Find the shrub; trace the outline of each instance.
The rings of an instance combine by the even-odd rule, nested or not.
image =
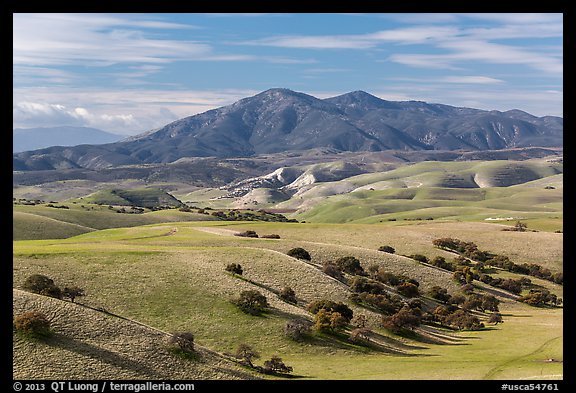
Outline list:
[[[50,328],[51,324],[47,317],[42,313],[38,311],[30,311],[16,316],[13,321],[13,326],[16,331],[21,333],[28,337],[42,339],[50,336],[52,332]]]
[[[295,304],[297,303],[297,299],[295,293],[295,292],[292,288],[288,287],[285,287],[280,291],[279,296],[280,298],[289,303]]]
[[[484,324],[480,322],[478,318],[474,316],[469,314],[463,310],[458,310],[453,313],[445,317],[445,323],[460,330],[465,330],[463,329],[472,330],[478,330],[484,328]]]
[[[244,312],[251,315],[259,315],[264,312],[269,305],[267,301],[267,298],[258,291],[254,290],[246,290],[241,292],[239,298],[233,300],[232,302],[239,308]]]
[[[343,274],[339,267],[332,262],[324,262],[323,265],[322,271],[326,274],[338,280],[342,280],[343,278]]]
[[[356,328],[351,331],[350,336],[350,341],[351,341],[358,344],[365,344],[370,342],[370,340],[369,336],[372,332],[372,330],[368,328],[364,327],[362,328]]]
[[[350,296],[350,300],[358,304],[362,304],[367,306],[372,307],[383,313],[387,315],[391,315],[397,312],[401,308],[403,304],[401,300],[397,295],[393,297],[385,293],[381,294],[375,294],[364,292],[357,294],[355,293]]]
[[[451,295],[449,294],[448,293],[447,289],[438,286],[434,286],[429,290],[429,295],[433,298],[439,301],[444,303],[448,303],[450,301]]]
[[[396,287],[396,288],[398,292],[404,296],[409,297],[415,297],[419,295],[419,293],[418,286],[410,282],[403,282]]]
[[[377,281],[370,280],[366,278],[362,277],[354,277],[350,285],[350,289],[354,292],[360,293],[365,292],[373,294],[382,294],[386,292],[384,285]]]
[[[260,354],[257,352],[250,346],[246,344],[242,343],[238,347],[234,356],[239,359],[248,366],[253,367],[252,360],[255,359],[260,358]]]
[[[301,340],[306,337],[311,333],[311,329],[312,325],[309,321],[305,320],[296,319],[292,320],[288,320],[284,328],[284,332],[286,336],[290,337],[292,339],[297,341]]]
[[[427,257],[423,255],[419,254],[414,254],[416,255],[411,255],[410,257],[415,260],[420,262],[427,263],[429,262]]]
[[[314,328],[319,331],[330,332],[334,332],[341,329],[345,327],[349,320],[343,316],[338,312],[334,311],[330,311],[325,309],[320,309],[315,315],[314,324]]]
[[[67,298],[68,298],[73,302],[74,302],[76,297],[86,296],[84,290],[77,286],[73,286],[71,287],[65,287],[63,291],[62,292],[62,297]]]
[[[258,238],[258,234],[254,231],[252,230],[248,230],[243,232],[235,234],[235,236],[246,237],[254,238]]]
[[[380,251],[393,254],[395,253],[395,249],[393,247],[386,245],[382,246],[381,246],[377,249]]]
[[[358,259],[352,256],[345,256],[347,257],[342,257],[336,260],[336,265],[343,271],[350,274],[355,275],[364,275],[364,270],[360,263]]]
[[[271,359],[264,362],[263,369],[265,373],[279,373],[283,374],[292,372],[293,368],[285,365],[281,358],[275,355]]]
[[[38,274],[35,274],[28,277],[22,285],[23,289],[27,290],[31,292],[60,299],[62,298],[62,292],[60,288],[55,285],[53,280],[46,276]]]
[[[268,235],[262,235],[261,238],[280,239],[280,236],[277,234],[270,234]]]
[[[174,347],[185,353],[189,353],[194,351],[194,335],[189,332],[177,332],[173,333],[169,341],[169,344]]]
[[[225,270],[235,274],[242,275],[243,271],[243,270],[240,264],[232,263],[226,266]]]
[[[287,253],[287,255],[299,259],[311,261],[311,257],[309,253],[304,249],[299,247],[291,249]]]
[[[492,323],[495,325],[499,324],[497,323],[502,323],[504,322],[501,314],[497,312],[493,313],[492,313],[487,321],[488,323]]]
[[[310,303],[307,308],[312,314],[316,314],[323,309],[327,311],[336,312],[340,314],[349,322],[353,317],[353,312],[348,306],[341,302],[337,303],[333,301],[323,299]]]
[[[407,308],[403,308],[395,314],[391,316],[382,316],[382,326],[388,330],[392,331],[394,333],[400,333],[408,329],[412,330],[416,327],[420,325],[421,321],[421,316],[414,312],[414,311]]]

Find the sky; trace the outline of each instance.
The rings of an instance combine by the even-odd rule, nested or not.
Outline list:
[[[537,116],[563,116],[563,15],[550,13],[427,14],[403,13],[338,14],[334,13],[210,14],[188,13],[52,14],[13,13],[13,128],[51,127],[67,125],[92,127],[124,135],[133,135],[161,127],[175,120],[229,104],[271,88],[282,87],[324,99],[360,89],[385,100],[400,101],[413,100],[490,110],[520,109]]]

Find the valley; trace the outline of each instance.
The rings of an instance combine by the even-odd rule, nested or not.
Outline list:
[[[562,375],[562,308],[538,308],[499,296],[504,323],[478,331],[459,331],[423,325],[406,337],[393,334],[380,327],[378,314],[350,302],[348,288],[314,266],[347,255],[355,255],[366,268],[375,263],[397,274],[404,274],[419,281],[426,303],[434,301],[425,295],[433,285],[445,286],[452,295],[460,292],[449,273],[419,263],[401,255],[407,252],[418,252],[429,256],[442,255],[451,260],[452,254],[433,248],[430,238],[449,235],[476,242],[493,251],[522,250],[513,260],[542,263],[554,271],[562,270],[561,256],[553,252],[562,249],[562,235],[544,232],[530,233],[501,232],[501,224],[410,223],[402,225],[377,225],[270,223],[174,222],[97,231],[61,240],[14,241],[14,281],[16,289],[31,273],[45,274],[59,283],[75,283],[86,290],[86,296],[77,302],[133,319],[163,331],[188,330],[194,332],[198,347],[222,354],[233,352],[240,342],[245,342],[257,349],[264,358],[277,354],[294,369],[294,374],[307,379],[456,379],[510,378],[515,379],[555,379]],[[366,315],[375,335],[374,346],[357,345],[338,335],[318,334],[302,342],[294,341],[282,333],[286,322],[295,318],[312,318],[302,305],[323,298],[346,302],[356,313]],[[268,298],[271,310],[262,316],[251,316],[238,311],[228,300],[246,289],[258,289]],[[285,286],[293,288],[299,301],[299,306],[283,303],[274,293]],[[18,378],[45,378],[56,371],[48,363],[44,368],[19,372]],[[294,247],[303,247],[311,253],[313,265],[287,256],[285,252]],[[231,236],[247,229],[261,233],[278,233],[281,239],[254,239]],[[52,347],[39,343],[26,359],[16,357],[20,363],[41,361],[40,355]],[[244,270],[242,281],[226,272],[223,267],[232,262],[241,264]],[[534,283],[544,285],[557,295],[562,296],[561,286],[534,279]],[[88,377],[73,365],[61,377]],[[397,248],[397,254],[381,253],[376,246],[385,243]],[[517,245],[522,244],[546,244],[536,254]],[[118,364],[115,378],[131,375]],[[59,326],[67,323],[67,314],[58,314]],[[477,281],[475,291],[485,294],[486,287]],[[133,345],[124,349],[124,356],[140,347]],[[25,304],[43,304],[49,300],[37,300]],[[497,247],[490,241],[498,236]],[[531,239],[519,239],[517,235],[525,235]],[[81,335],[80,341],[92,339]],[[180,374],[167,374],[168,379]]]
[[[30,12],[17,3],[13,13],[12,256],[12,367],[13,391],[199,391],[302,389],[332,391],[349,388],[383,390],[425,391],[474,390],[564,390],[572,374],[564,362],[570,336],[564,337],[564,308],[570,316],[570,290],[564,291],[564,200],[563,9],[545,13],[413,12],[411,4],[376,13],[263,12],[194,12],[165,3],[165,13],[146,6],[143,12],[59,12]]]
[[[13,306],[16,314],[42,310],[50,316],[52,335],[33,342],[20,332],[14,332],[14,377],[25,379],[61,378],[222,379],[386,380],[451,379],[563,379],[563,177],[562,118],[532,116],[519,111],[485,111],[418,102],[390,102],[359,91],[323,100],[286,89],[271,89],[222,108],[176,121],[161,128],[116,142],[98,145],[56,146],[13,154]],[[33,277],[49,287],[30,290]],[[71,355],[57,364],[46,360],[66,353]]]
[[[474,294],[496,296],[504,323],[487,323],[492,312],[470,311],[485,327],[480,329],[456,329],[428,321],[398,334],[381,325],[384,313],[352,300],[354,275],[345,273],[341,281],[324,272],[325,266],[349,255],[357,258],[366,273],[371,266],[417,281],[422,310],[429,314],[443,304],[429,295],[434,287],[445,288],[451,296],[463,296],[462,287],[453,277],[454,272],[412,259],[416,255],[455,261],[455,253],[435,247],[432,241],[439,238],[458,238],[496,255],[504,255],[517,264],[535,264],[554,273],[563,272],[563,169],[560,155],[522,160],[464,161],[372,162],[369,172],[359,173],[355,162],[337,161],[290,166],[221,187],[192,187],[183,182],[144,182],[134,179],[97,183],[97,190],[82,180],[48,182],[44,184],[15,186],[13,210],[13,270],[15,311],[33,308],[68,310],[52,311],[57,337],[33,344],[15,336],[15,378],[48,378],[58,372],[64,378],[156,378],[176,379],[193,375],[209,379],[284,379],[288,376],[262,375],[231,356],[242,343],[259,351],[262,360],[278,355],[294,371],[288,377],[309,380],[344,379],[563,379],[563,306],[535,307],[519,301],[517,295],[473,279]],[[335,332],[315,331],[298,341],[284,333],[289,321],[316,321],[306,306],[318,300],[344,302],[356,315],[365,315],[368,341],[352,341],[353,324]],[[169,358],[161,337],[176,331],[194,332],[197,360],[165,360],[163,365],[137,357],[144,339],[148,348]],[[22,284],[30,274],[42,274],[63,285],[76,284],[87,292],[76,304],[23,292]],[[124,321],[118,316],[155,329],[139,333],[140,337],[117,348],[82,330],[106,331],[108,342],[125,342],[124,334],[104,325]],[[248,315],[236,308],[231,300],[242,291],[257,290],[267,298],[270,307],[260,316]],[[523,287],[521,297],[533,289],[544,289],[562,299],[562,285],[530,276],[531,287]],[[66,371],[42,360],[56,349],[73,351],[73,363],[66,363]],[[492,268],[489,275],[498,279],[521,279],[523,274]],[[311,261],[289,257],[288,251],[301,246],[311,254]],[[298,303],[290,304],[277,296],[284,287],[293,289]],[[101,357],[106,367],[84,370],[81,366]],[[244,273],[234,276],[224,268],[232,263],[241,264]],[[233,236],[246,231],[256,231],[258,238]],[[526,231],[510,231],[518,221],[526,224]],[[383,244],[393,247],[394,253],[378,251]],[[105,310],[106,322],[101,321],[98,310]],[[386,293],[396,295],[396,289],[387,286]],[[85,350],[67,346],[76,343]]]

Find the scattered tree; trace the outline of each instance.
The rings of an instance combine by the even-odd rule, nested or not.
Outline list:
[[[504,322],[501,314],[497,312],[493,312],[495,313],[492,313],[487,321],[488,323],[492,323],[495,325],[499,324],[497,323],[502,323]]]
[[[367,324],[368,321],[366,315],[362,314],[358,314],[351,320],[351,324],[356,327],[359,328],[365,328]]]
[[[439,286],[434,286],[429,290],[429,295],[433,298],[441,302],[446,303],[450,302],[451,296],[448,292],[446,288],[443,288]]]
[[[524,223],[520,221],[517,221],[514,227],[514,230],[517,231],[522,232],[526,231],[527,227],[528,226]]]
[[[530,290],[528,294],[522,296],[517,300],[533,306],[542,307],[548,305],[559,305],[562,303],[562,299],[551,293],[545,289],[539,289],[537,290]]]
[[[358,259],[352,256],[345,256],[347,257],[342,257],[336,260],[336,265],[343,271],[350,274],[355,275],[361,275],[365,274],[364,270],[360,263]]]
[[[395,249],[393,247],[386,245],[382,246],[381,246],[377,249],[380,251],[393,254],[395,253]]]
[[[258,234],[254,231],[252,230],[248,230],[240,233],[236,233],[235,236],[243,237],[258,238]]]
[[[421,316],[417,315],[414,311],[404,307],[395,314],[391,316],[382,316],[382,326],[388,330],[392,331],[394,333],[401,333],[407,329],[412,330],[416,327],[420,325],[421,321]]]
[[[246,344],[242,343],[238,347],[234,356],[250,367],[254,367],[252,360],[260,358],[260,354],[256,351],[250,346]]]
[[[309,253],[304,249],[299,247],[291,249],[287,253],[287,255],[299,259],[311,261],[311,257]]]
[[[13,326],[16,331],[21,333],[26,336],[32,338],[41,339],[49,337],[52,333],[50,320],[46,316],[46,315],[38,311],[30,311],[16,316],[13,320]]]
[[[323,266],[322,271],[326,274],[338,280],[342,280],[343,278],[343,274],[339,267],[335,264],[334,263],[329,261],[324,263],[323,262]]]
[[[289,337],[294,340],[298,341],[310,335],[311,331],[312,323],[306,320],[298,319],[288,320],[285,326],[284,331],[285,335]]]
[[[309,312],[313,314],[317,314],[321,309],[332,312],[337,312],[345,318],[347,322],[351,321],[353,317],[353,311],[345,304],[341,302],[337,303],[333,301],[323,299],[310,303],[307,308]]]
[[[53,280],[46,276],[38,274],[33,274],[26,279],[22,286],[26,290],[35,293],[56,298],[61,299],[62,297],[62,292],[60,288],[55,285]]]
[[[340,330],[346,326],[348,320],[338,312],[334,311],[330,311],[325,309],[320,309],[315,315],[314,322],[314,326],[315,330],[319,331],[328,332],[334,332]]]
[[[451,263],[447,262],[445,258],[441,256],[435,256],[430,262],[431,264],[435,266],[446,270],[453,271],[455,270],[453,265]]]
[[[378,281],[370,280],[364,277],[357,276],[352,279],[350,284],[350,288],[353,292],[360,293],[364,292],[374,294],[382,294],[387,292],[384,285]]]
[[[364,327],[360,327],[362,328],[356,328],[351,331],[350,336],[350,341],[360,344],[365,344],[370,342],[370,338],[369,336],[372,332],[372,330],[368,328]]]
[[[65,287],[63,291],[62,292],[62,297],[67,298],[68,298],[73,302],[74,302],[76,297],[86,296],[85,295],[85,291],[81,288],[77,286],[73,286],[71,287]]]
[[[269,373],[277,373],[284,374],[292,372],[293,368],[289,366],[285,365],[281,358],[274,354],[271,359],[264,362],[263,368],[264,372]]]
[[[453,313],[448,315],[444,320],[447,325],[451,326],[460,330],[465,330],[463,329],[472,330],[478,330],[484,328],[484,324],[480,322],[478,318],[470,314],[463,310],[458,310]]]
[[[410,257],[415,260],[420,262],[427,263],[429,262],[428,258],[426,256],[419,254],[414,254],[416,255],[411,255]]]
[[[276,234],[269,234],[267,235],[262,235],[261,238],[276,239],[280,239],[280,235]]]
[[[239,298],[233,300],[232,302],[244,312],[248,314],[255,315],[259,315],[264,312],[269,305],[266,297],[258,291],[254,290],[246,290],[241,292]]]
[[[243,274],[243,270],[240,264],[232,263],[226,266],[225,270],[230,272],[234,274],[242,275]]]
[[[297,300],[295,292],[292,288],[288,287],[285,287],[280,291],[279,296],[280,298],[289,303],[296,304]]]
[[[418,286],[413,283],[409,282],[401,282],[403,283],[399,284],[396,288],[398,292],[404,296],[409,297],[415,297],[419,295],[419,293]]]
[[[169,344],[186,353],[190,353],[194,351],[194,335],[189,332],[176,332],[170,337]]]

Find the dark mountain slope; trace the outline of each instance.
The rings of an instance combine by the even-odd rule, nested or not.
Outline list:
[[[285,89],[271,89],[227,106],[175,121],[158,130],[147,132],[116,143],[70,147],[56,147],[14,154],[13,170],[38,170],[80,167],[94,169],[108,168],[123,165],[172,162],[185,157],[245,157],[261,154],[327,148],[343,151],[426,150],[460,150],[471,151],[535,146],[548,147],[562,146],[562,119],[550,116],[539,118],[521,111],[488,111],[415,101],[395,102],[383,100],[361,91],[321,100],[309,95]]]

